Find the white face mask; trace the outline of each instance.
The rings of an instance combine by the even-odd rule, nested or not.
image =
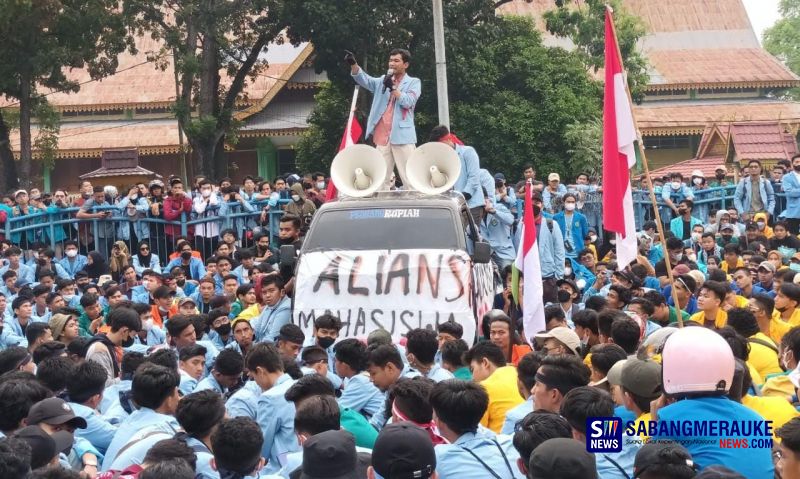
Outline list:
[[[702,178],[694,178],[693,181],[694,184],[699,186],[700,185],[702,184],[703,180]]]
[[[677,181],[672,181],[671,184],[672,189],[676,190],[680,188],[681,187],[681,183]]]
[[[70,258],[74,258],[77,256],[78,252],[77,250],[70,249],[65,252],[66,256]]]
[[[317,189],[321,189],[320,190],[325,188],[325,182],[323,181],[319,181],[321,182],[317,182]]]
[[[762,230],[765,229],[766,223],[761,221],[760,220],[757,224],[758,228]]]
[[[148,320],[142,322],[142,329],[149,332],[152,329],[153,325],[153,321],[152,319],[148,319]]]
[[[702,233],[692,232],[691,235],[692,240],[696,242],[700,241],[702,235],[700,234]]]
[[[565,210],[568,211],[572,211],[575,209],[576,205],[575,203],[565,203]]]
[[[690,261],[695,262],[696,262],[696,254],[692,253],[687,256],[687,257]]]
[[[204,198],[206,198],[210,197],[211,193],[211,190],[207,189],[203,189],[202,191],[201,189],[201,193]]]
[[[596,242],[598,238],[597,235],[590,235],[590,242],[594,243],[595,242]]]
[[[298,195],[292,195],[292,200],[296,202],[299,202],[300,200],[300,196]]]
[[[683,259],[683,253],[679,253],[675,255],[674,258],[675,261],[679,261]]]
[[[67,304],[68,304],[74,299],[75,295],[73,294],[62,294],[62,297]]]
[[[572,273],[572,268],[570,267],[565,267],[564,271],[564,275],[566,276],[570,276]]]

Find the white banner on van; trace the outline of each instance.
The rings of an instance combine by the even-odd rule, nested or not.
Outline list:
[[[463,339],[470,345],[475,335],[476,322],[473,310],[473,291],[491,290],[491,276],[476,275],[476,280],[487,285],[473,285],[471,272],[472,262],[466,252],[453,250],[438,250],[352,251],[312,251],[301,256],[296,276],[293,321],[302,328],[306,335],[312,335],[314,318],[326,313],[339,317],[343,324],[339,338],[363,338],[376,329],[386,329],[397,342],[412,328],[429,328],[435,330],[438,324],[449,321],[460,323],[464,330]],[[481,305],[479,315],[491,306]]]

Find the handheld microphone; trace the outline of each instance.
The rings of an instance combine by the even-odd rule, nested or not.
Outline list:
[[[385,93],[387,89],[392,89],[393,85],[393,79],[394,71],[391,67],[387,71],[386,75],[384,76],[383,85],[383,92]]]

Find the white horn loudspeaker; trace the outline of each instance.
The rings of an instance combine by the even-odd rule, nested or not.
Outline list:
[[[417,147],[414,152],[408,160],[406,168],[406,174],[410,187],[425,194],[434,195],[442,193],[452,188],[460,175],[461,165],[460,159],[453,148],[441,142],[430,142]]]
[[[386,164],[382,155],[373,147],[363,144],[357,144],[348,147],[338,153],[331,164],[331,177],[336,187],[343,195],[353,197],[363,197],[371,195],[382,188],[386,175]]]

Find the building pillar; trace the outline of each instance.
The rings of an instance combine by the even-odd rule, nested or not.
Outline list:
[[[263,138],[258,141],[256,146],[257,160],[257,171],[258,175],[268,181],[272,182],[277,175],[278,167],[278,150],[269,138]]]

